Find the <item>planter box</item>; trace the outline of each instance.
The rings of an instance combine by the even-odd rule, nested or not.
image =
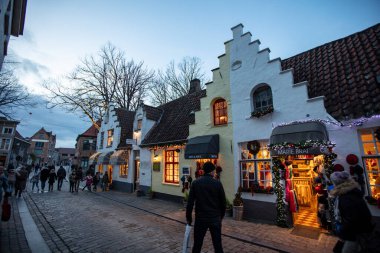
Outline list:
[[[243,206],[233,206],[233,219],[236,220],[242,220],[243,216]]]

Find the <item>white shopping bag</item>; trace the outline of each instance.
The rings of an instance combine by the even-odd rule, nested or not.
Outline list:
[[[190,252],[190,242],[189,244],[190,238],[191,226],[187,224],[185,230],[184,239],[183,244],[182,253],[186,253]]]

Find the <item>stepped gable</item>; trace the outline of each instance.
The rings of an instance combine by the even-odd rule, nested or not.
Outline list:
[[[131,146],[125,143],[127,139],[133,139],[133,125],[135,113],[134,111],[129,111],[123,108],[115,108],[116,115],[121,129],[120,141],[117,148],[127,148]]]
[[[189,124],[195,124],[195,119],[194,114],[191,114],[192,111],[200,111],[200,98],[205,97],[206,95],[206,90],[201,90],[189,94],[167,103],[163,105],[156,107],[162,111],[162,115],[159,121],[153,127],[149,133],[143,141],[142,140],[141,146],[151,146],[163,144],[178,143],[184,143],[189,135]]]
[[[146,118],[150,120],[157,121],[160,119],[162,112],[163,111],[159,108],[154,107],[146,105],[145,106],[144,104],[143,109],[146,113]]]
[[[325,96],[325,106],[328,113],[338,120],[356,119],[364,116],[368,117],[380,113],[380,23],[367,29],[341,39],[336,40],[281,61],[282,70],[293,69],[294,83],[308,81],[308,94],[310,98],[321,96]]]

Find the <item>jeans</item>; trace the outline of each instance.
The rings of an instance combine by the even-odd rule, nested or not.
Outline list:
[[[60,178],[60,176],[58,179],[57,190],[61,190],[64,178]]]
[[[41,179],[41,188],[42,192],[44,192],[46,181],[47,180],[43,181]]]
[[[70,190],[68,191],[73,192],[74,192],[75,188],[75,184],[74,186],[75,183],[74,182],[70,182]]]
[[[8,180],[8,192],[12,192],[11,193],[13,192],[15,182],[9,182]]]
[[[221,237],[221,221],[213,222],[199,222],[196,218],[194,226],[194,243],[192,251],[194,253],[200,253],[203,243],[204,238],[207,231],[209,228],[211,235],[215,253],[223,253]]]
[[[78,179],[75,183],[75,190],[77,193],[80,185],[80,180]]]

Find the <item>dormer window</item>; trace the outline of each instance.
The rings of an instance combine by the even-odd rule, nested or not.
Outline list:
[[[213,109],[214,121],[214,125],[224,125],[228,123],[228,118],[227,103],[225,99],[219,99],[214,102]]]
[[[260,117],[265,115],[266,114],[273,112],[273,101],[271,89],[269,85],[265,85],[255,90],[252,96],[253,105],[253,109],[252,116],[255,117]]]

